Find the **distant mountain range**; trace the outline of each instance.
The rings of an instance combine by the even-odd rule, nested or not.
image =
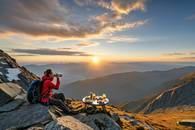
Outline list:
[[[101,69],[95,69],[87,64],[81,63],[70,63],[68,64],[59,64],[37,65],[26,65],[27,68],[32,71],[41,76],[43,71],[48,68],[52,68],[56,72],[61,72],[64,76],[61,80],[61,91],[64,92],[67,97],[77,98],[80,99],[85,96],[89,94],[91,91],[96,93],[101,94],[105,93],[110,99],[111,104],[119,106],[128,111],[135,112],[140,112],[149,113],[161,109],[167,105],[160,105],[159,100],[156,99],[166,91],[170,91],[168,90],[178,85],[182,85],[184,81],[182,77],[190,73],[195,72],[195,67],[191,66],[181,67],[187,65],[182,63],[174,64],[148,63],[116,63],[104,65]],[[156,69],[162,71],[150,71]],[[133,71],[133,72],[125,72],[127,71]],[[162,98],[167,98],[166,96]],[[170,104],[166,106],[170,106]],[[168,69],[173,68],[175,69]],[[166,101],[165,99],[162,100]],[[174,105],[177,106],[177,104]],[[133,70],[138,70],[134,71]]]
[[[158,71],[136,72],[130,72],[114,74],[97,78],[78,81],[74,82],[63,87],[62,90],[65,94],[66,95],[75,98],[81,98],[86,95],[91,91],[96,93],[101,94],[105,93],[111,99],[111,103],[115,104],[119,104],[139,99],[143,98],[146,96],[153,95],[158,92],[167,89],[167,86],[163,87],[162,86],[168,82],[173,81],[178,78],[182,76],[195,71],[195,67],[185,67],[181,68],[177,68],[166,71]]]
[[[24,65],[27,69],[35,73],[37,75],[41,77],[45,69],[50,68],[52,68],[55,72],[64,74],[63,75],[63,78],[61,78],[61,85],[64,86],[72,82],[79,81],[77,80],[82,80],[100,77],[112,74],[118,73],[122,73],[136,71],[141,72],[158,70],[161,71],[170,70],[168,69],[178,68],[186,66],[195,66],[195,63],[162,63],[144,62],[132,62],[128,63],[111,63],[101,64],[99,67],[85,63],[73,63],[55,64],[35,65]]]

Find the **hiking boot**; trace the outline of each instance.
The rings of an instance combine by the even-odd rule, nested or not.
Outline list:
[[[66,99],[64,102],[66,103],[64,104],[68,104],[66,105],[71,104],[72,101],[70,99]]]

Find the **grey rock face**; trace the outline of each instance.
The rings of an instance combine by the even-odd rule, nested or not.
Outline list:
[[[40,125],[43,122],[50,120],[51,120],[51,118],[48,112],[48,108],[44,106],[38,104],[34,105],[26,104],[19,109],[14,111],[2,113],[0,115],[0,129],[5,130],[3,129],[12,128],[25,128],[39,123]]]
[[[75,116],[75,118],[88,125],[94,129],[95,130],[103,130],[101,129],[106,130],[121,130],[120,126],[111,118],[107,115],[102,113],[97,113],[99,114],[88,115],[84,115],[80,114]]]
[[[73,117],[69,116],[65,116],[57,118],[57,120],[55,121],[50,122],[50,123],[45,126],[45,130],[93,130],[92,128],[81,122]]]
[[[0,106],[8,102],[9,101],[13,100],[16,96],[21,94],[24,93],[24,90],[18,85],[14,83],[0,83]]]
[[[15,100],[10,102],[0,107],[0,113],[12,111],[16,109],[22,105],[25,101],[21,99],[17,99]]]
[[[145,109],[144,112],[147,113],[153,112],[154,110],[167,108],[172,107],[186,105],[191,105],[191,106],[195,105],[195,80],[193,80],[182,84],[174,88],[164,92],[165,93],[162,93],[151,102],[150,103]]]

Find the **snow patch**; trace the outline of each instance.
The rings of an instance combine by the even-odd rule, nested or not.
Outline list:
[[[4,65],[8,65],[8,63],[4,61],[0,61],[0,64]]]
[[[17,99],[21,99],[25,100],[27,95],[24,93],[19,95],[18,95],[14,98]],[[23,91],[24,91],[24,90],[23,89]]]
[[[0,75],[3,75],[2,71],[1,73],[0,71]]]
[[[20,75],[21,71],[17,68],[7,68],[7,72],[8,72],[6,75],[6,76],[9,81],[16,80],[20,80],[18,76],[19,73]]]

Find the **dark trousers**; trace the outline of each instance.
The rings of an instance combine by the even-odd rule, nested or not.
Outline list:
[[[65,103],[65,97],[63,93],[57,93],[55,94],[51,97],[49,99],[49,105],[54,105],[58,107],[64,111],[62,112],[69,113],[70,113],[70,109],[68,107]]]

